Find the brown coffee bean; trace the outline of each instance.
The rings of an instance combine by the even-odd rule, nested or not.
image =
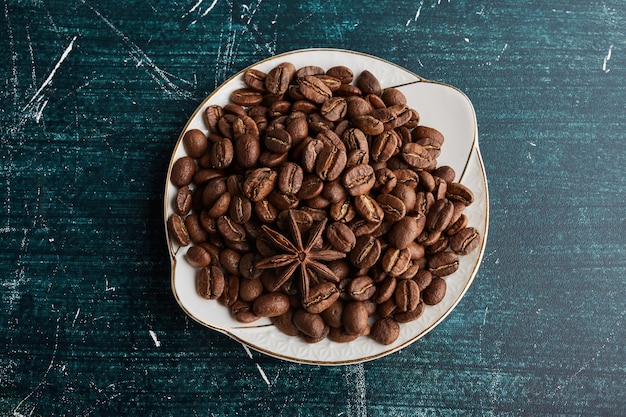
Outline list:
[[[183,145],[187,153],[187,155],[193,158],[200,158],[207,151],[208,147],[208,142],[205,134],[201,131],[197,129],[191,129],[185,133],[183,137]]]
[[[245,134],[238,138],[235,142],[235,154],[237,162],[241,167],[248,168],[254,167],[258,162],[261,152],[261,145],[258,138],[252,135]]]
[[[458,201],[466,205],[470,205],[474,201],[474,197],[473,193],[469,188],[462,184],[453,182],[448,185],[447,190],[446,197],[452,201]]]
[[[223,108],[219,105],[209,105],[205,110],[203,114],[203,118],[207,126],[211,132],[217,132],[217,127],[218,122],[224,115]]]
[[[261,152],[259,159],[259,165],[270,168],[276,168],[280,166],[286,162],[289,156],[287,152],[283,153],[276,153],[268,151]]]
[[[329,215],[332,220],[339,221],[343,223],[347,223],[351,221],[355,217],[356,213],[349,199],[344,200],[336,203],[331,204],[329,208]]]
[[[414,141],[422,140],[426,138],[432,139],[432,140],[440,145],[444,144],[444,137],[442,133],[436,129],[431,127],[423,126],[418,126],[413,130],[411,135]]]
[[[201,267],[196,276],[196,292],[203,298],[213,300],[218,299],[224,291],[225,287],[225,283],[224,276],[219,267],[213,265]]]
[[[320,313],[326,324],[333,328],[338,328],[343,326],[342,318],[344,306],[344,302],[340,299],[336,299],[333,303]]]
[[[256,216],[262,223],[273,223],[277,218],[279,214],[279,210],[271,203],[267,199],[263,199],[254,203],[253,209]]]
[[[296,72],[296,77],[298,78],[302,78],[308,75],[318,75],[323,74],[325,73],[324,69],[318,66],[313,65],[310,65],[299,68]]]
[[[320,114],[328,120],[333,122],[338,120],[342,118],[346,115],[347,108],[347,104],[345,99],[341,97],[331,97],[325,101],[322,105],[320,109]]]
[[[368,309],[362,301],[354,301],[346,304],[343,310],[342,318],[344,329],[351,334],[361,335],[369,333],[369,329],[368,320],[369,316]]]
[[[358,88],[362,91],[364,95],[371,94],[381,96],[382,90],[379,80],[369,71],[364,69],[359,75],[356,80],[356,84]]]
[[[230,139],[225,138],[219,142],[215,143],[212,147],[210,153],[210,161],[213,168],[223,169],[227,167],[232,163],[234,156],[234,148],[232,143]]]
[[[380,193],[390,193],[394,189],[397,184],[397,179],[393,171],[385,167],[375,170],[375,183],[373,189]]]
[[[458,219],[453,223],[451,223],[445,231],[446,235],[451,236],[453,236],[463,229],[468,226],[469,220],[468,218],[465,214],[461,213]]]
[[[286,313],[290,307],[290,301],[287,295],[281,292],[270,292],[259,296],[253,303],[252,310],[257,316],[264,317],[276,317]]]
[[[287,312],[279,316],[269,318],[279,331],[289,336],[295,336],[299,335],[300,331],[293,323],[293,316],[294,312],[291,308]]]
[[[383,220],[384,212],[374,198],[369,194],[362,194],[354,197],[354,207],[357,213],[365,220],[370,223],[379,223]]]
[[[404,161],[414,168],[419,169],[426,169],[432,165],[433,159],[426,149],[420,145],[416,143],[407,143],[402,146],[401,155]]]
[[[331,327],[328,335],[328,339],[334,342],[339,343],[347,343],[353,341],[357,339],[363,335],[349,333],[342,327]]]
[[[394,87],[390,87],[385,89],[384,90],[381,97],[386,106],[401,105],[406,105],[407,101],[406,97],[401,91]]]
[[[207,250],[200,246],[191,246],[187,251],[185,258],[190,265],[197,268],[201,268],[207,266],[211,263],[211,256]]]
[[[366,300],[370,298],[375,294],[376,290],[376,286],[372,278],[368,276],[358,276],[351,280],[348,286],[348,294],[353,300],[362,301]]]
[[[287,62],[283,62],[272,69],[267,75],[265,79],[265,87],[268,92],[275,95],[281,95],[287,92],[289,86],[295,74],[296,70],[295,66],[291,63]]]
[[[337,222],[332,222],[326,229],[326,236],[328,241],[333,247],[339,251],[347,253],[351,251],[356,246],[356,238],[352,230],[348,226],[343,223]]]
[[[396,341],[399,336],[400,332],[400,327],[397,321],[390,317],[386,317],[377,320],[373,325],[370,332],[370,336],[376,341],[384,345],[388,345]]]
[[[425,303],[420,301],[415,309],[403,312],[398,311],[394,313],[393,318],[400,323],[407,323],[415,320],[422,316],[425,310]]]
[[[304,174],[302,168],[298,165],[292,162],[288,162],[281,167],[278,175],[277,184],[280,191],[285,194],[292,195],[297,194],[302,185]]]
[[[353,80],[354,76],[353,71],[349,68],[345,66],[336,66],[329,68],[326,72],[326,74],[335,78],[339,79],[342,84],[350,84]]]
[[[445,280],[439,277],[434,277],[431,282],[422,292],[422,296],[423,302],[427,305],[435,305],[442,301],[445,296],[446,290],[447,285]]]
[[[343,178],[343,184],[345,188],[351,196],[357,196],[368,193],[374,186],[376,181],[376,177],[373,168],[367,164],[360,164],[352,167],[347,170],[346,171]]]
[[[247,223],[250,219],[252,214],[252,204],[249,199],[242,195],[237,195],[231,199],[229,209],[230,216],[234,222],[241,224]]]
[[[239,277],[236,275],[230,274],[224,276],[224,289],[221,296],[218,297],[218,302],[225,306],[231,306],[238,300],[239,288]]]
[[[378,135],[384,132],[384,125],[381,121],[370,115],[364,115],[362,116],[358,116],[352,119],[354,126],[362,131],[365,135]]]
[[[307,175],[303,177],[303,178],[300,190],[296,193],[296,197],[303,200],[307,200],[317,196],[321,194],[324,188],[324,183],[318,176],[314,175]]]
[[[222,248],[219,253],[219,260],[221,265],[225,270],[231,274],[239,275],[239,264],[241,257],[240,253],[232,249],[226,248]]]
[[[322,191],[320,195],[327,200],[332,204],[343,200],[348,198],[348,194],[342,183],[343,182],[339,179],[327,182],[324,183]]]
[[[261,91],[261,92],[265,91],[265,81],[267,74],[259,70],[255,69],[247,69],[244,73],[242,78],[245,84],[249,87],[257,91]]]
[[[402,312],[411,311],[418,307],[420,300],[420,290],[418,284],[412,280],[400,280],[396,288],[394,296],[396,304],[398,307],[397,311]]]
[[[412,169],[399,169],[393,172],[395,173],[397,180],[397,182],[403,184],[412,188],[416,189],[419,184],[419,174]]]
[[[234,222],[230,217],[226,216],[222,216],[217,219],[216,226],[221,235],[226,239],[233,242],[241,242],[245,241],[246,237],[246,233],[245,228],[241,225]]]
[[[454,207],[450,200],[443,198],[435,202],[429,211],[426,217],[426,226],[427,230],[441,232],[446,229],[454,213]]]
[[[389,194],[379,194],[376,200],[384,213],[384,219],[394,222],[398,221],[403,218],[406,214],[406,207],[403,201],[397,197],[393,195]]]
[[[269,194],[268,199],[272,205],[274,205],[279,211],[291,209],[298,207],[300,200],[293,195],[283,193],[278,190],[274,190]]]
[[[322,180],[331,181],[338,179],[346,166],[347,158],[346,152],[334,146],[324,146],[317,159],[316,164],[316,173]]]
[[[339,299],[339,291],[336,285],[331,282],[323,282],[310,288],[308,296],[302,300],[302,306],[308,313],[321,313],[329,307],[336,301]]]
[[[301,94],[311,101],[315,103],[321,104],[332,97],[333,94],[329,87],[321,80],[319,78],[309,75],[297,80]]]
[[[217,218],[227,213],[230,207],[231,197],[230,193],[226,192],[217,198],[217,199],[211,206],[206,208],[206,212],[209,217]]]
[[[284,153],[288,151],[291,147],[292,141],[291,136],[287,130],[281,129],[268,129],[265,138],[264,143],[267,149],[275,153]]]
[[[170,180],[175,186],[180,187],[191,184],[194,175],[196,171],[196,165],[195,161],[192,157],[188,156],[183,156],[176,160],[172,166],[170,177]]]
[[[451,238],[450,242],[450,246],[453,251],[459,255],[466,255],[470,253],[477,248],[480,244],[480,236],[476,228],[472,227],[468,227],[463,229],[457,233]]]
[[[455,272],[459,267],[459,259],[457,254],[450,251],[441,252],[432,256],[428,261],[428,269],[433,276],[440,277],[449,275]]]
[[[174,209],[176,213],[182,216],[188,214],[191,209],[192,205],[192,193],[189,187],[185,185],[178,190],[174,202]]]
[[[315,313],[310,313],[301,309],[299,309],[294,312],[293,318],[293,322],[296,327],[304,334],[310,337],[316,338],[322,336],[324,332],[328,330],[326,325],[320,315]]]
[[[198,244],[206,241],[208,236],[207,232],[203,228],[200,222],[199,215],[196,213],[190,213],[184,220],[185,226],[191,240],[191,242]]]
[[[393,247],[389,247],[386,251],[381,260],[381,265],[384,271],[392,277],[397,277],[407,270],[411,263],[411,255],[409,249],[400,249]]]
[[[263,100],[263,95],[258,91],[254,89],[250,88],[241,88],[233,91],[230,96],[230,100],[234,103],[243,106],[254,106],[260,104]]]
[[[243,184],[243,189],[244,195],[254,202],[259,201],[267,197],[274,188],[277,177],[277,173],[273,170],[269,168],[258,168],[248,172]]]
[[[381,162],[385,162],[391,158],[395,153],[401,141],[397,133],[392,130],[387,130],[380,134],[373,137],[373,141],[371,149],[371,156],[374,161]]]
[[[325,147],[324,141],[316,138],[309,138],[304,140],[304,145],[302,153],[302,167],[306,172],[310,173],[315,170],[317,160],[320,154]]]
[[[349,128],[344,131],[341,136],[342,141],[345,146],[347,151],[360,150],[368,152],[369,150],[369,145],[367,140],[367,136],[360,130],[356,128]]]
[[[398,198],[404,203],[407,213],[414,210],[417,199],[417,195],[414,189],[406,184],[398,183],[390,193]]]
[[[252,308],[252,304],[241,300],[237,300],[232,304],[231,308],[231,312],[234,318],[238,321],[242,323],[250,323],[255,321],[259,319],[260,317],[254,313]]]
[[[379,283],[377,287],[377,291],[373,298],[373,301],[378,304],[380,304],[390,299],[394,295],[395,289],[397,285],[397,279],[394,277],[387,277]]]
[[[390,245],[399,249],[406,249],[419,235],[421,231],[417,222],[413,217],[405,217],[396,222],[388,234],[387,239]]]

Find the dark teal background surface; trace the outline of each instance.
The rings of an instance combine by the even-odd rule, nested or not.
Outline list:
[[[355,2],[263,0],[93,1],[1,1],[0,6],[0,242],[0,416],[626,416],[626,103],[626,8],[623,1],[471,1],[443,0]],[[393,62],[426,78],[455,85],[467,94],[475,106],[490,192],[490,231],[482,266],[464,299],[444,322],[418,342],[394,354],[365,364],[335,367],[299,365],[266,357],[188,319],[171,296],[162,211],[165,174],[177,136],[201,100],[231,75],[257,61],[285,51],[310,47],[337,47],[369,53]]]

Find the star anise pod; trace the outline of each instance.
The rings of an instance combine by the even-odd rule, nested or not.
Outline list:
[[[287,219],[287,228],[293,239],[288,239],[285,235],[265,225],[261,226],[267,236],[281,253],[267,258],[256,264],[257,269],[285,268],[277,276],[273,284],[273,290],[277,289],[294,276],[296,269],[300,269],[300,291],[303,299],[308,297],[310,282],[312,273],[318,277],[329,281],[336,282],[340,280],[334,272],[320,261],[330,261],[345,258],[346,254],[338,251],[327,249],[315,249],[315,244],[322,234],[328,219],[323,220],[312,227],[307,242],[303,244],[302,233],[297,224],[291,209]]]

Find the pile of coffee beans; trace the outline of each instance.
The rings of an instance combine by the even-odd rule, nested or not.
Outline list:
[[[397,88],[383,88],[375,75],[366,70],[356,75],[346,65],[324,69],[317,66],[297,67],[285,61],[266,73],[250,68],[243,73],[244,87],[232,92],[228,105],[209,105],[203,113],[207,134],[197,128],[186,131],[181,141],[187,154],[173,162],[170,179],[177,188],[172,215],[168,219],[169,236],[181,247],[188,247],[185,260],[198,269],[196,284],[198,295],[225,305],[239,322],[249,323],[268,316],[279,330],[312,343],[328,338],[336,342],[348,342],[366,335],[383,344],[393,343],[399,336],[400,324],[419,318],[427,307],[441,302],[446,292],[446,277],[459,269],[459,257],[477,249],[482,238],[462,211],[475,200],[471,190],[456,181],[453,168],[436,164],[445,138],[440,131],[420,124],[419,112],[407,106],[406,96]],[[308,261],[315,256],[323,266]],[[322,227],[318,238],[310,236]],[[278,244],[271,236],[280,235]],[[285,247],[296,247],[287,254]]]

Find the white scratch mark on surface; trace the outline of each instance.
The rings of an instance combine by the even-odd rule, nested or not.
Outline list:
[[[155,64],[153,60],[137,45],[131,41],[129,37],[120,30],[103,15],[92,6],[88,4],[85,0],[80,1],[87,7],[119,37],[127,45],[130,50],[130,56],[139,66],[143,66],[144,62],[146,66],[150,69],[147,73],[161,88],[165,92],[171,97],[173,93],[184,98],[192,98],[192,93],[176,85],[171,79],[175,79],[189,85],[193,85],[193,83],[183,79],[163,70]]]
[[[13,417],[24,417],[26,416],[18,411],[21,407],[29,398],[35,394],[39,388],[43,386],[50,371],[53,367],[56,356],[58,351],[60,323],[59,324],[60,316],[57,320],[57,325],[55,335],[55,341],[50,362],[41,379],[37,386],[19,402],[13,410]],[[32,415],[36,407],[37,406],[33,406],[30,410],[29,415]]]
[[[107,292],[116,291],[116,287],[112,286],[109,286],[109,283],[108,278],[105,278],[105,292]]]
[[[214,0],[210,6],[203,12],[201,16],[204,17],[213,10],[213,9],[216,5],[218,1],[219,0]]]
[[[80,307],[79,307],[76,312],[72,322],[72,328],[76,327],[75,326],[76,321],[79,315],[81,310]]]
[[[366,384],[366,378],[363,364],[358,364],[351,367],[349,371],[344,376],[348,384],[353,388],[348,390],[354,394],[347,398],[347,405],[348,411],[347,416],[352,417],[367,417]]]
[[[486,323],[487,316],[488,312],[488,306],[486,306],[485,309],[483,317],[483,321],[479,329],[479,357],[482,361],[483,357],[482,347],[483,345],[483,329]]]
[[[264,371],[260,365],[255,361],[255,364],[262,378],[268,386],[268,387],[272,385],[269,379]],[[241,342],[241,344],[250,359],[254,360],[253,357],[252,353],[249,347]]]
[[[415,15],[412,19],[408,19],[406,26],[408,27],[411,22],[417,22],[417,21],[419,17],[420,16],[424,1],[422,0],[421,0],[419,5],[416,11]]]
[[[611,59],[612,51],[612,50],[614,46],[615,45],[611,44],[608,51],[606,56],[603,61],[603,70],[606,74],[607,73],[610,71],[610,68],[607,68],[608,61]]]
[[[152,330],[149,330],[149,334],[152,339],[154,343],[157,348],[161,346],[161,344],[157,337],[156,333]]]
[[[40,95],[46,86],[48,86],[52,81],[57,71],[63,62],[67,57],[72,50],[75,42],[78,36],[76,34],[72,39],[68,46],[64,51],[52,70],[39,88],[27,104],[21,111],[24,111],[36,100],[40,97]]]

